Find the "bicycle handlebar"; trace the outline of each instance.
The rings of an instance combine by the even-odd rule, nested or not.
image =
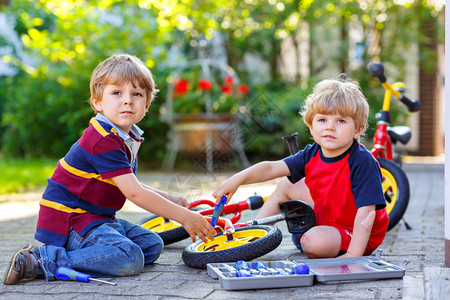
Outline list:
[[[395,96],[404,104],[405,104],[410,112],[415,112],[420,110],[420,101],[417,99],[412,99],[412,100],[407,97],[402,93],[397,92],[396,94],[394,91],[391,87],[387,82],[387,80],[384,74],[384,67],[382,63],[378,62],[373,62],[375,63],[370,64],[369,69],[370,74],[375,77],[377,77],[382,84],[385,89],[391,89],[392,93],[393,91]],[[399,93],[400,97],[397,96]]]
[[[410,112],[416,112],[420,110],[420,101],[416,99],[410,99],[404,95],[402,95],[402,96],[399,100],[404,104],[405,104]]]
[[[386,78],[384,74],[384,66],[379,62],[373,62],[369,67],[369,71],[371,75],[378,78],[381,83],[382,83],[386,82]]]
[[[292,134],[287,136],[281,137],[287,142],[289,149],[290,155],[293,155],[297,153],[299,149],[298,148],[297,141],[297,137],[298,133],[296,132]]]

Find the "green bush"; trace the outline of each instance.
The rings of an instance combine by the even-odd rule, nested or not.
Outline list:
[[[286,85],[279,74],[280,46],[283,39],[296,32],[306,21],[309,25],[311,36],[318,24],[325,28],[340,26],[345,31],[349,20],[362,27],[366,34],[375,30],[381,35],[381,41],[389,40],[391,33],[397,38],[398,42],[384,45],[379,54],[381,61],[393,63],[402,71],[407,62],[401,57],[407,47],[425,37],[417,28],[416,10],[437,16],[439,12],[423,3],[416,3],[412,6],[382,5],[387,11],[379,11],[378,4],[364,8],[344,3],[331,4],[326,1],[313,1],[287,4],[281,13],[276,5],[267,5],[262,2],[252,3],[245,1],[177,1],[164,3],[160,1],[103,1],[11,0],[8,6],[1,6],[2,11],[15,22],[15,28],[23,42],[23,52],[34,60],[33,66],[25,65],[16,53],[3,59],[17,66],[19,73],[11,78],[0,78],[0,141],[2,154],[9,157],[61,157],[79,137],[93,115],[88,103],[90,74],[98,63],[113,54],[126,52],[141,58],[152,71],[161,92],[150,108],[148,115],[139,125],[145,132],[146,141],[140,150],[141,166],[159,167],[165,154],[168,126],[160,120],[159,110],[166,97],[168,75],[179,62],[166,54],[169,50],[177,49],[183,62],[206,54],[206,48],[191,46],[207,40],[219,32],[225,37],[224,46],[228,62],[238,71],[242,82],[249,83],[252,75],[238,70],[246,54],[256,54],[269,63],[272,82],[258,88],[253,86],[251,107],[256,111],[244,121],[247,154],[252,161],[283,157],[289,152],[280,137],[298,131],[300,148],[311,141],[308,130],[298,114],[300,105],[319,78],[302,78],[311,83],[307,88]],[[366,69],[352,71],[351,77],[358,79],[371,107],[369,126],[366,136],[368,145],[376,125],[374,116],[381,106],[383,91],[378,82],[369,76]],[[312,74],[318,74],[325,66],[348,62],[346,47],[336,49],[332,58],[321,66],[318,44],[312,39],[309,66]],[[392,124],[399,125],[405,122],[405,109],[394,102]],[[344,40],[334,37],[341,47],[349,43],[348,35]],[[372,60],[365,48],[364,64]],[[387,16],[385,21],[375,21],[380,13]],[[429,67],[435,67],[435,60],[430,60]],[[1,39],[0,44],[4,45],[7,40]],[[334,22],[343,19],[340,25]]]
[[[265,159],[278,159],[289,154],[288,147],[285,141],[281,138],[294,132],[298,132],[298,142],[299,146],[308,144],[309,133],[299,114],[299,110],[309,90],[294,86],[284,86],[279,89],[270,90],[260,87],[256,95],[250,103],[251,112],[248,115],[247,119],[244,119],[244,125],[247,143],[246,148],[246,152],[251,161],[256,162]]]
[[[150,10],[143,10],[133,1],[103,5],[86,1],[81,1],[71,7],[66,7],[62,10],[51,9],[60,5],[58,1],[49,2],[45,5],[40,1],[11,0],[11,4],[5,8],[7,14],[16,19],[16,30],[22,38],[26,53],[34,58],[34,66],[29,66],[22,63],[18,57],[8,57],[9,61],[17,66],[19,73],[12,78],[4,78],[0,84],[2,90],[0,110],[1,114],[1,150],[4,155],[10,157],[62,157],[81,135],[93,113],[87,101],[89,97],[89,81],[91,73],[98,63],[113,54],[126,52],[140,57],[152,71],[159,88],[164,90],[164,83],[168,74],[168,68],[161,65],[156,65],[155,61],[164,61],[167,40],[166,31],[173,27],[162,30],[156,26],[156,15]],[[159,161],[163,155],[165,134],[167,127],[159,121],[159,107],[165,96],[161,93],[151,108],[145,120],[140,124],[146,132],[148,141],[143,148],[143,155]],[[110,18],[114,13],[116,18]]]
[[[56,161],[54,160],[16,159],[0,159],[0,168],[2,171],[2,176],[0,176],[0,194],[19,193],[29,191],[46,185],[46,179],[51,176],[56,166]]]

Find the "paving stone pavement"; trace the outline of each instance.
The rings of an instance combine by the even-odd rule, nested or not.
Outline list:
[[[403,279],[368,280],[318,283],[308,287],[229,291],[223,289],[218,281],[208,276],[207,271],[189,268],[182,261],[181,252],[191,241],[186,240],[167,246],[156,263],[145,267],[144,272],[137,276],[107,279],[119,285],[113,286],[96,283],[88,283],[36,280],[12,286],[0,285],[0,299],[21,299],[25,297],[35,299],[126,299],[271,299],[359,299],[445,299],[450,297],[450,269],[444,267],[444,164],[405,164],[404,168],[411,184],[411,196],[405,219],[412,229],[408,230],[403,221],[389,232],[380,248],[383,249],[381,259],[399,266],[407,259],[406,274]],[[0,203],[0,272],[4,272],[13,253],[29,242],[38,244],[33,238],[40,193],[33,195],[27,195],[23,201],[18,200]],[[306,259],[305,255],[297,251],[292,243],[285,224],[280,222],[276,225],[283,231],[283,241],[277,249],[256,260],[293,260]],[[234,198],[250,196],[255,191],[262,195],[267,195],[274,189],[277,181],[273,181],[263,184],[253,185],[240,189]],[[174,178],[173,174],[156,174],[145,174],[140,180],[159,188],[163,188]],[[195,180],[201,183],[203,193],[209,194],[216,184],[226,176],[208,177],[204,175],[195,175]],[[149,215],[143,211],[127,205],[118,216],[136,222]],[[256,215],[255,211],[244,211],[241,220],[251,220]]]

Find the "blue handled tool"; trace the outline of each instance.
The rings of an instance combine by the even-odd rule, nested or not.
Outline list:
[[[267,270],[267,267],[261,262],[254,262],[252,266],[253,269],[258,270]]]
[[[219,203],[220,204],[215,204],[214,211],[213,215],[212,216],[210,225],[211,224],[214,228],[216,225],[219,217],[222,212],[223,208],[226,203],[227,197],[226,195],[223,195]]]
[[[299,264],[293,267],[292,268],[292,274],[309,274],[310,270],[309,266],[308,265],[303,263],[299,263]]]
[[[91,276],[87,274],[76,271],[69,267],[59,267],[56,271],[56,275],[59,279],[64,280],[71,280],[85,282],[95,281],[98,282],[113,285],[117,285],[117,283],[114,283],[94,278],[91,278]]]
[[[246,262],[242,260],[237,261],[234,265],[234,268],[237,270],[245,270],[249,271],[250,270]]]

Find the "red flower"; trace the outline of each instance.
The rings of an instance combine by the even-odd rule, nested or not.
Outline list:
[[[231,85],[229,86],[233,85],[233,77],[229,76],[228,76],[224,78],[224,81],[225,85]]]
[[[174,84],[175,94],[180,95],[185,94],[188,90],[188,85],[189,83],[187,79],[182,79],[184,78],[177,80]]]
[[[238,89],[241,93],[246,95],[249,94],[250,91],[248,86],[246,84],[242,84],[240,85],[239,85]]]
[[[233,87],[228,85],[223,85],[222,88],[222,92],[227,95],[232,95],[233,93]]]
[[[198,88],[202,89],[203,90],[207,91],[211,90],[212,86],[211,82],[209,80],[205,79],[200,79],[202,80],[199,80],[198,84]]]

